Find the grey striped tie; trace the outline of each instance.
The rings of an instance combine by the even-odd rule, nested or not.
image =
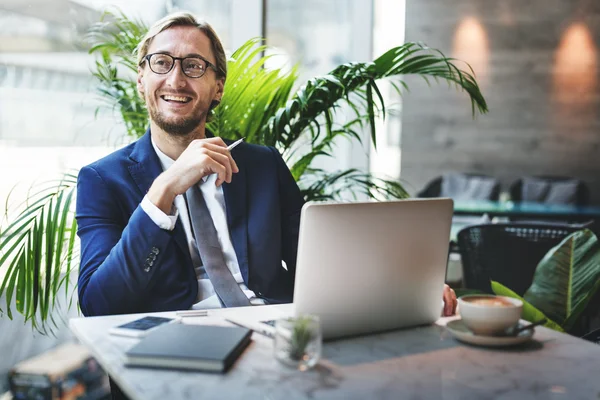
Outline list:
[[[191,223],[199,252],[206,272],[218,296],[225,307],[235,307],[250,306],[251,304],[246,296],[240,288],[226,264],[224,257],[218,238],[217,232],[205,201],[200,190],[197,185],[193,185],[186,193],[186,197],[189,210]]]

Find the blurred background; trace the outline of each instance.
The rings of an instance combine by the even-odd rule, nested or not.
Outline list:
[[[410,81],[411,93],[405,98],[402,122],[402,178],[418,188],[443,171],[458,171],[484,174],[498,178],[504,190],[519,177],[544,175],[570,177],[582,181],[590,190],[590,203],[598,205],[600,201],[600,46],[600,2],[596,0],[507,0],[493,1],[459,0],[448,2],[437,0],[406,1],[406,41],[421,41],[459,59],[469,62],[475,72],[491,111],[473,122],[470,118],[470,111],[461,100],[462,95],[439,87],[430,90],[419,81]]]

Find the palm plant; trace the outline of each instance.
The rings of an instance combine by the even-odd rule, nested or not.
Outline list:
[[[314,167],[314,159],[330,156],[338,138],[361,139],[361,131],[369,128],[372,145],[376,146],[375,121],[386,114],[384,101],[376,82],[389,77],[398,92],[407,86],[401,79],[403,75],[414,74],[447,82],[466,92],[470,99],[473,115],[487,112],[487,106],[473,74],[459,69],[454,60],[422,45],[409,43],[394,48],[370,63],[348,63],[339,66],[326,75],[313,78],[294,93],[297,82],[297,67],[285,73],[282,69],[269,70],[264,66],[269,57],[261,55],[266,48],[260,39],[252,39],[237,50],[228,62],[228,76],[221,104],[213,112],[212,120],[207,126],[215,135],[232,139],[243,137],[249,142],[275,146],[283,155],[307,200],[337,200],[362,194],[372,198],[403,198],[409,196],[400,183],[375,177],[353,169],[329,172]],[[70,175],[37,203],[28,204],[0,236],[0,251],[4,250],[2,261],[10,260],[5,276],[0,295],[6,290],[8,296],[16,289],[18,298],[17,309],[29,320],[45,322],[53,309],[49,305],[54,299],[65,275],[73,268],[72,257],[64,258],[61,254],[75,254],[73,244],[76,229],[70,201],[64,201],[65,195],[71,197],[75,182],[74,176]],[[137,71],[134,50],[147,30],[144,24],[118,13],[106,15],[90,32],[91,52],[99,55],[93,74],[98,80],[99,95],[108,106],[120,113],[128,134],[133,139],[140,137],[146,130],[148,118],[145,106],[137,91],[134,77]],[[7,315],[11,317],[10,300],[7,295]]]
[[[48,182],[35,192],[28,195],[27,201],[19,207],[21,211],[5,230],[0,233],[0,271],[4,277],[0,289],[0,295],[6,294],[6,314],[12,319],[11,304],[14,298],[16,310],[32,323],[32,328],[47,334],[45,323],[50,315],[50,321],[56,326],[52,312],[57,305],[57,297],[62,287],[66,297],[72,299],[72,292],[69,296],[69,278],[79,256],[76,240],[76,223],[72,210],[77,175],[67,172],[59,182]],[[7,206],[6,217],[9,210]],[[4,310],[0,308],[2,315]]]

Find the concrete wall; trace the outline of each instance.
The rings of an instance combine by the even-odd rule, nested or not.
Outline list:
[[[458,171],[486,173],[500,178],[505,187],[519,176],[546,174],[579,177],[590,186],[593,203],[600,202],[600,0],[503,0],[491,1],[469,0],[406,0],[406,41],[421,41],[450,55],[469,62],[473,66],[491,111],[473,121],[467,96],[442,84],[433,84],[432,89],[414,76],[407,79],[412,91],[404,97],[403,113],[401,178],[414,193],[432,178],[446,171]]]

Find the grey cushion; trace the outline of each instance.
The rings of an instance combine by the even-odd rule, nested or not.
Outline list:
[[[577,194],[580,182],[574,179],[555,181],[548,180],[530,177],[524,177],[522,180],[522,201],[531,201],[552,204],[577,204]]]
[[[488,177],[467,175],[458,173],[449,173],[443,175],[440,196],[443,197],[449,197],[458,200],[488,200],[492,199],[494,191],[499,182],[496,179]]]

